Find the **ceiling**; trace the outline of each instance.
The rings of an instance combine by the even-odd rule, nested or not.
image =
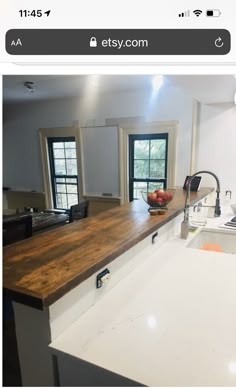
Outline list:
[[[95,88],[101,93],[113,93],[117,92],[141,90],[146,91],[152,91],[152,81],[155,75],[11,75],[3,77],[3,99],[5,103],[14,103],[64,98],[81,97]],[[164,79],[163,87],[172,87],[181,89],[194,98],[203,103],[222,103],[233,102],[236,89],[236,78],[232,75],[166,75]],[[23,84],[27,81],[34,82],[34,93],[30,92]]]

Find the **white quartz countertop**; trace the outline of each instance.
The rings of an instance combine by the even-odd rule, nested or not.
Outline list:
[[[174,238],[158,248],[151,257],[144,258],[145,262],[132,272],[83,315],[51,344],[52,348],[66,353],[148,386],[236,386],[236,255],[204,251],[185,247],[185,241]]]

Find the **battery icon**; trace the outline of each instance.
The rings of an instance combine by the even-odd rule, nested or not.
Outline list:
[[[206,16],[211,17],[218,17],[222,14],[221,13],[219,9],[213,9],[211,10],[207,10],[206,12]]]

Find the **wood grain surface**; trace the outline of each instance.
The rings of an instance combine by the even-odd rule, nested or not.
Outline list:
[[[182,189],[177,189],[173,200],[168,206],[168,210],[165,215],[150,216],[148,212],[148,205],[142,200],[108,210],[93,217],[80,220],[53,230],[3,248],[3,280],[4,292],[13,299],[21,303],[40,309],[44,309],[60,298],[69,291],[130,248],[182,212],[184,207],[185,193]],[[191,203],[193,204],[211,192],[211,188],[203,188],[199,192],[191,193]]]

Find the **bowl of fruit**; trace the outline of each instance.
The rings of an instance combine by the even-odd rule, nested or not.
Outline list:
[[[167,209],[167,204],[172,200],[174,196],[175,190],[171,189],[157,189],[153,192],[142,192],[142,195],[145,202],[149,205],[149,209],[148,210],[151,215],[160,214],[164,214]]]

